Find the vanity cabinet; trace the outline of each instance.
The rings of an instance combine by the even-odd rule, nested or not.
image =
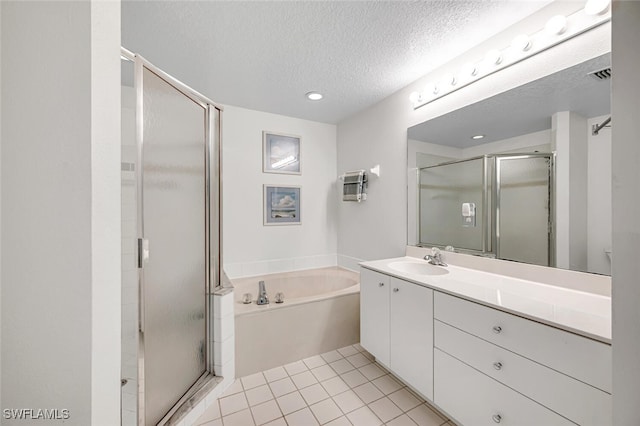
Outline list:
[[[489,307],[436,291],[434,302],[434,344],[436,352],[435,369],[434,402],[465,425],[483,424],[483,420],[499,416],[503,424],[525,425],[530,424],[561,425],[574,423],[597,426],[610,424],[612,418],[611,397],[611,346]],[[470,385],[485,388],[484,404],[481,408],[471,404],[464,411],[460,405],[460,390],[451,384],[462,381],[461,377],[467,377]],[[497,400],[494,395],[502,395]]]
[[[360,322],[361,326],[360,335],[360,344],[382,364],[389,366],[390,354],[390,285],[391,277],[386,275],[362,268],[360,276]]]
[[[377,361],[386,366],[397,376],[429,399],[433,399],[433,290],[363,268],[361,272],[361,345],[376,357]]]
[[[612,357],[611,345],[440,291],[362,267],[361,272],[361,344],[395,374],[463,426],[502,425],[561,426],[567,425],[598,426],[610,425],[612,421],[611,382]]]

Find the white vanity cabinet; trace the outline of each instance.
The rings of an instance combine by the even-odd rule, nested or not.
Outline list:
[[[435,323],[434,327],[435,365],[434,402],[464,425],[478,425],[496,423],[512,425],[562,425],[574,423],[585,426],[610,425],[612,416],[611,397],[611,346],[470,301],[435,291],[434,306]],[[460,402],[468,397],[477,401],[467,404]]]
[[[397,376],[429,399],[433,399],[433,290],[422,286],[362,268],[361,273],[361,345],[376,357],[377,361],[388,367]]]
[[[563,426],[567,425],[608,426],[612,425],[612,357],[610,344],[518,315],[521,311],[511,308],[509,312],[477,302],[478,298],[463,293],[452,295],[449,287],[453,285],[474,290],[475,295],[491,294],[497,290],[481,287],[482,274],[477,281],[468,272],[449,267],[450,279],[429,280],[412,277],[407,281],[386,274],[384,267],[378,272],[367,268],[366,263],[361,269],[361,344],[394,374],[420,393],[462,426],[504,425],[523,426]],[[554,304],[543,305],[538,300],[526,298],[524,291],[518,306],[551,309],[560,325],[568,312],[562,305],[556,310]],[[597,316],[590,316],[590,321],[597,321]]]
[[[361,268],[360,279],[360,344],[382,364],[389,366],[390,354],[390,285],[391,277],[367,269]]]

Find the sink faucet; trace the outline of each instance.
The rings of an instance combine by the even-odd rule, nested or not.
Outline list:
[[[269,304],[269,301],[268,296],[266,290],[264,281],[259,281],[259,288],[257,300],[257,305],[264,305]]]
[[[438,266],[444,266],[444,267],[448,266],[447,264],[443,262],[442,257],[441,251],[437,247],[433,247],[432,250],[432,254],[428,254],[424,256],[424,260],[427,260],[430,264]]]

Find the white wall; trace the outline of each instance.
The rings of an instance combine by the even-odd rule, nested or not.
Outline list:
[[[0,90],[1,92],[2,80],[2,15],[2,7],[0,3]],[[2,272],[2,245],[0,239],[0,321],[2,317]],[[1,154],[2,150],[2,111],[2,103],[0,100],[0,177],[2,176],[2,158]],[[2,235],[2,179],[0,178],[0,235]],[[0,372],[1,374],[2,358],[2,328],[0,325]],[[0,378],[0,409],[4,406],[2,402],[2,384]]]
[[[2,251],[2,355],[1,362],[2,408],[68,409],[71,416],[66,425],[113,425],[119,423],[120,326],[119,159],[120,152],[119,85],[120,6],[118,1],[97,2],[2,2],[2,97]],[[3,425],[26,424],[24,420],[3,420]]]
[[[640,393],[640,369],[638,365],[640,357],[640,310],[638,306],[640,299],[640,286],[638,280],[640,269],[638,258],[640,251],[640,198],[640,169],[638,165],[640,161],[640,85],[638,81],[638,70],[640,66],[640,24],[640,2],[630,1],[613,1],[612,54],[612,68],[615,73],[612,83],[612,142],[613,242],[614,260],[612,264],[613,306],[613,425],[640,425],[640,405],[637,400]]]
[[[338,172],[380,164],[383,176],[371,182],[367,201],[359,205],[343,203],[338,207],[339,225],[338,256],[340,264],[356,268],[357,259],[367,260],[403,255],[407,239],[407,212],[406,208],[407,190],[407,128],[416,124],[446,113],[605,53],[610,50],[610,25],[606,24],[535,56],[483,79],[414,111],[409,101],[409,94],[423,87],[425,83],[448,72],[456,72],[465,61],[481,59],[488,48],[507,46],[513,37],[522,31],[542,28],[549,16],[545,9],[477,47],[368,109],[338,124]]]
[[[336,265],[337,233],[336,212],[338,200],[338,192],[336,162],[336,126],[230,106],[225,106],[223,114],[223,249],[225,269],[230,277],[247,276],[292,270]],[[262,172],[262,131],[291,134],[301,136],[301,175],[291,175],[267,173]],[[263,184],[301,186],[301,225],[263,226]]]
[[[553,149],[557,152],[556,163],[555,221],[556,243],[556,266],[560,268],[581,271],[587,270],[587,177],[588,152],[587,135],[587,120],[583,117],[570,111],[561,111],[552,116]]]
[[[611,250],[612,244],[612,199],[611,138],[612,128],[602,129],[598,135],[592,135],[591,129],[592,125],[602,123],[609,115],[587,119],[588,154],[587,211],[587,244],[588,254],[587,271],[611,275],[611,261],[604,250]]]

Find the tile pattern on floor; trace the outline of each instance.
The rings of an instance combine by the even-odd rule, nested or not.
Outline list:
[[[379,425],[400,426],[451,426],[455,425],[393,376],[358,344],[356,344],[238,379],[194,424],[200,426],[312,426],[317,425],[340,426],[375,426]]]

